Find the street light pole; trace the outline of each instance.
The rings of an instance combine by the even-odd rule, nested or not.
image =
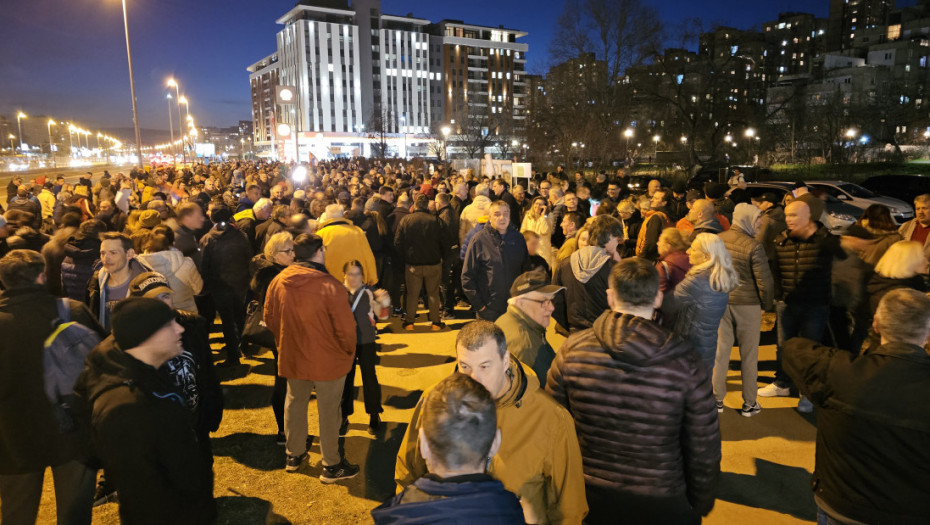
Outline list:
[[[49,154],[54,166],[56,164],[55,160],[54,151],[54,144],[52,138],[51,131],[50,129],[52,125],[56,124],[53,119],[49,119],[47,123],[48,132],[49,140]]]
[[[170,101],[171,101],[172,97],[170,93],[166,95],[168,107],[169,127],[172,149],[174,148],[175,142],[173,131],[173,122],[172,109]],[[179,122],[179,129],[180,127],[180,120]]]
[[[134,127],[139,169],[143,168],[142,148],[141,139],[134,80],[128,23],[126,0],[121,0],[122,4],[126,44],[132,103]]]
[[[23,152],[24,146],[22,131],[21,124],[21,119],[27,117],[21,110],[17,115],[17,121],[19,134],[20,150],[21,154]]]

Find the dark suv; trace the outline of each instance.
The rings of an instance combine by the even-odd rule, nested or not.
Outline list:
[[[922,194],[930,193],[930,177],[921,175],[883,175],[870,177],[861,183],[862,186],[876,193],[901,200],[909,204],[913,203],[915,197]]]

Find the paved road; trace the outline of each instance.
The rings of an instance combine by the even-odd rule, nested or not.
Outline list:
[[[102,175],[105,170],[113,174],[121,172],[127,173],[133,167],[129,165],[122,166],[101,164],[92,166],[74,167],[49,168],[19,172],[0,172],[0,197],[5,204],[6,200],[7,194],[6,188],[10,181],[16,176],[22,176],[23,180],[27,182],[43,175],[48,179],[53,180],[60,174],[64,175],[67,183],[75,183],[81,175],[89,171],[93,173],[94,182]]]

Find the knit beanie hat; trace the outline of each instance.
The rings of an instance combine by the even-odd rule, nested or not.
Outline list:
[[[144,228],[151,229],[157,226],[161,223],[161,218],[159,212],[155,210],[144,210],[140,215],[139,223],[139,227]]]
[[[148,339],[159,330],[176,318],[175,312],[165,303],[157,299],[141,297],[130,297],[118,302],[110,312],[110,317],[112,333],[117,344],[123,351],[135,348]]]

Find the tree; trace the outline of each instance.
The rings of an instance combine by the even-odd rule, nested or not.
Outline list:
[[[384,107],[376,103],[371,115],[370,114],[366,126],[367,134],[368,138],[372,140],[372,154],[383,160],[387,156],[388,148],[388,144],[387,139],[391,136],[390,129],[392,128],[391,124],[394,119],[393,110],[389,107]]]

